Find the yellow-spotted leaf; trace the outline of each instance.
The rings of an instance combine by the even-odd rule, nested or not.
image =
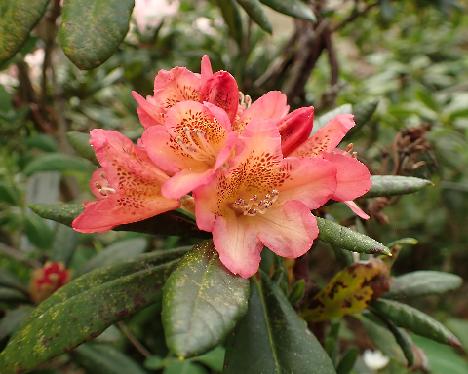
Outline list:
[[[312,302],[311,308],[304,313],[304,317],[308,320],[313,321],[321,321],[336,318],[340,318],[349,315],[360,313],[367,307],[371,300],[376,298],[389,289],[389,271],[385,264],[379,259],[373,259],[367,262],[362,262],[356,263],[344,269],[335,275],[333,279],[315,296]]]

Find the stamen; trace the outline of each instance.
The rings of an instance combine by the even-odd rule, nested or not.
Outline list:
[[[114,188],[106,186],[102,186],[100,183],[96,182],[95,185],[98,191],[101,196],[105,197],[116,192],[116,191]]]
[[[207,140],[203,131],[199,130],[192,130],[188,127],[184,127],[183,130],[187,140],[185,143],[181,135],[177,136],[176,141],[180,147],[183,153],[184,153],[196,160],[210,163],[214,161],[215,157],[215,152],[212,146]],[[192,135],[193,135],[197,136],[196,141]]]
[[[265,195],[260,201],[257,194],[252,195],[247,201],[245,199],[241,198],[236,199],[232,205],[233,209],[244,215],[250,216],[254,216],[258,214],[263,214],[277,201],[279,194],[279,190],[274,189]]]

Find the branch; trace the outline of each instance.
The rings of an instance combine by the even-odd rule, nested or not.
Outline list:
[[[124,322],[120,321],[116,323],[121,332],[127,337],[130,342],[134,347],[142,356],[147,357],[151,356],[151,354],[138,340]]]
[[[349,23],[362,16],[366,14],[374,7],[378,5],[378,2],[374,2],[376,3],[371,3],[367,5],[361,10],[354,9],[349,16],[341,21],[333,27],[332,28],[333,32],[338,30],[342,28],[348,24]]]

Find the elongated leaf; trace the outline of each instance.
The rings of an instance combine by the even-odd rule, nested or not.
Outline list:
[[[317,217],[317,222],[319,229],[319,239],[326,242],[330,243],[331,245],[351,251],[372,254],[380,254],[391,255],[389,248],[367,236],[359,233],[326,219]]]
[[[370,190],[364,197],[368,198],[372,197],[389,196],[401,195],[413,193],[422,189],[432,184],[432,182],[428,180],[414,177],[387,175],[373,175],[371,178],[372,185]]]
[[[146,372],[129,356],[122,353],[110,345],[89,343],[80,346],[72,353],[76,362],[90,373],[101,374],[145,374]]]
[[[135,223],[118,226],[112,230],[119,231],[130,231],[153,234],[175,235],[185,237],[208,238],[209,234],[201,231],[196,228],[195,223],[184,214],[177,210],[158,215],[154,217],[141,221]],[[82,212],[83,208],[81,204],[34,204],[29,206],[35,213],[44,218],[50,219],[64,224],[70,226],[74,218]]]
[[[389,276],[387,267],[381,260],[373,259],[368,262],[356,263],[344,269],[336,274],[333,278],[313,299],[311,309],[306,311],[304,315],[307,320],[319,321],[342,317],[362,312],[368,305],[372,299],[377,297],[388,289]]]
[[[73,348],[85,341],[97,336],[107,327],[113,323],[132,314],[155,301],[159,294],[159,289],[174,267],[177,261],[149,268],[111,281],[105,282],[98,286],[84,291],[60,303],[53,305],[36,318],[30,318],[13,337],[5,349],[0,355],[0,366],[5,374],[28,370],[49,359]]]
[[[28,301],[28,297],[22,292],[16,289],[5,287],[0,287],[0,302],[26,302]]]
[[[55,232],[54,242],[50,253],[50,257],[52,260],[62,262],[66,266],[67,266],[78,244],[78,238],[79,234],[70,228],[64,225],[57,225],[56,234]]]
[[[2,269],[0,273],[0,286],[3,286],[9,288],[13,288],[20,291],[25,292],[25,288],[21,281],[14,275],[7,270],[6,269]]]
[[[390,300],[380,299],[372,302],[372,307],[381,315],[395,323],[398,326],[406,328],[414,332],[415,333],[445,344],[448,344],[455,347],[461,347],[461,345],[457,338],[442,324],[428,315],[406,304]]]
[[[392,280],[390,291],[385,296],[386,298],[397,299],[408,299],[416,297],[434,294],[442,294],[457,288],[461,286],[463,280],[458,276],[453,274],[435,271],[417,271],[397,277]]]
[[[298,317],[279,287],[271,282],[263,275],[261,281],[252,278],[248,313],[238,324],[235,330],[228,340],[223,374],[254,374],[261,373],[278,374],[282,373],[313,374],[322,374],[335,373],[331,360],[315,337],[308,329],[304,321]]]
[[[313,12],[310,7],[300,0],[287,0],[289,1],[281,0],[259,0],[264,4],[280,13],[296,18],[314,21],[317,20]]]
[[[359,356],[359,350],[356,348],[351,348],[345,353],[339,362],[337,366],[337,374],[350,374],[355,364],[357,359]]]
[[[17,53],[27,39],[30,31],[42,17],[47,7],[49,0],[3,0],[0,6],[0,62],[7,60]]]
[[[216,252],[212,241],[207,241],[197,245],[188,253],[184,257],[168,280],[163,291],[163,303],[162,318],[168,347],[178,356],[186,357],[203,353],[216,346],[234,327],[238,319],[242,317],[247,310],[249,293],[249,282],[230,273],[221,263]]]
[[[85,158],[91,161],[97,165],[97,161],[95,153],[89,142],[90,137],[89,133],[85,133],[76,131],[68,131],[66,135],[68,140],[70,144],[73,148],[80,156]]]
[[[354,104],[353,109],[354,119],[358,127],[362,126],[369,122],[378,105],[379,100],[372,99],[355,105]]]
[[[143,253],[147,246],[147,241],[142,238],[136,238],[134,239],[124,240],[112,244],[100,251],[96,256],[92,258],[80,269],[80,273],[84,273],[100,267],[115,264],[135,257]]]
[[[93,164],[88,161],[81,158],[59,153],[47,153],[36,158],[27,165],[23,171],[26,175],[30,175],[36,172],[43,171],[67,171],[71,170],[78,171],[90,171],[94,169]]]
[[[229,34],[237,43],[239,45],[241,45],[243,40],[243,29],[242,18],[237,4],[232,0],[215,0],[218,7],[220,8],[221,14],[228,28]]]
[[[68,0],[64,2],[62,10],[62,20],[59,31],[59,41],[66,56],[77,66],[82,69],[91,69],[97,67],[110,57],[117,49],[124,38],[128,31],[130,18],[134,5],[134,0],[121,0],[117,1],[109,0]]]
[[[259,25],[262,29],[271,34],[273,30],[272,31],[272,26],[268,18],[265,14],[262,8],[261,4],[259,0],[236,0],[240,5],[246,12],[250,16],[253,21]]]
[[[16,330],[26,317],[28,315],[31,313],[32,307],[30,306],[22,306],[15,309],[7,311],[4,317],[0,321],[0,341],[6,337],[10,335]]]

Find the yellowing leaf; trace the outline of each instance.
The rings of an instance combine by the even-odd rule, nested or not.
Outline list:
[[[304,317],[308,320],[313,321],[321,321],[359,313],[367,307],[370,301],[388,290],[389,286],[389,271],[385,264],[379,259],[373,259],[367,262],[362,262],[356,263],[348,267],[336,274],[332,280],[315,296],[312,302],[312,308],[308,310],[304,313]]]

